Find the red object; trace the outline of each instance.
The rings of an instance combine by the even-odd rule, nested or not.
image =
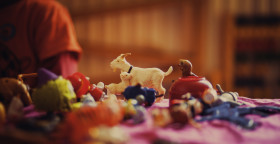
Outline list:
[[[95,101],[99,101],[103,94],[103,91],[100,89],[94,86],[92,85],[94,84],[90,85],[89,93],[94,97]]]
[[[66,78],[67,79],[71,81],[72,85],[74,88],[74,90],[76,94],[77,98],[81,98],[81,96],[85,94],[89,91],[90,85],[89,79],[88,81],[85,76],[81,73],[79,72],[77,72],[71,75]]]
[[[203,93],[206,89],[213,88],[211,83],[203,77],[193,76],[189,76],[181,78],[180,78],[173,83],[170,88],[169,93],[169,97],[170,101],[168,102],[172,102],[175,99],[179,99],[186,100],[186,98],[182,97],[182,96],[188,92],[192,94],[190,95],[196,98],[201,98]]]

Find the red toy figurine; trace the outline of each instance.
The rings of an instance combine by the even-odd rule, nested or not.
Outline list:
[[[180,59],[180,61],[179,66],[182,71],[182,77],[181,77],[172,84],[169,91],[170,100],[170,104],[171,104],[173,100],[179,99],[183,100],[187,100],[187,97],[186,99],[185,94],[190,93],[192,97],[205,99],[202,97],[205,96],[205,91],[209,89],[213,89],[213,87],[211,83],[203,77],[197,76],[196,75],[192,73],[192,64],[187,60]]]

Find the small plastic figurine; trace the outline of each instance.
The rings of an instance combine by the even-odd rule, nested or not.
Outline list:
[[[125,53],[127,54],[122,54],[115,59],[110,63],[111,68],[115,71],[117,69],[121,70],[123,72],[127,72],[131,74],[132,76],[130,82],[132,86],[139,84],[144,87],[147,87],[155,89],[158,93],[158,94],[163,96],[165,94],[166,90],[162,85],[162,82],[165,76],[168,76],[173,71],[173,67],[171,65],[169,68],[167,72],[163,72],[163,71],[157,68],[146,68],[134,67],[129,63],[126,61],[125,57],[129,55],[131,55],[131,53]]]
[[[223,102],[237,102],[238,100],[239,94],[236,92],[224,92],[219,84],[217,84],[216,87],[218,91],[218,101]]]
[[[203,95],[206,90],[211,89],[212,91],[213,87],[212,84],[207,80],[203,77],[197,76],[196,75],[192,73],[192,64],[187,60],[180,59],[179,66],[182,71],[182,77],[181,77],[172,84],[169,91],[169,97],[171,103],[173,99],[177,99],[186,100],[184,96],[185,94],[190,93],[193,97],[201,99],[204,97],[202,96],[206,96],[204,99],[207,100],[209,100],[207,96],[211,96],[212,95]]]
[[[201,127],[200,126],[194,119],[195,116],[199,114],[203,111],[203,106],[200,101],[190,96],[190,94],[187,94],[189,100],[174,100],[172,101],[172,105],[168,108],[170,109],[162,108],[156,108],[152,109],[151,114],[152,112],[153,121],[156,126],[164,127],[170,124],[175,123],[183,125],[187,124],[191,124],[193,126],[197,128]]]
[[[110,85],[105,85],[105,87],[107,90],[107,95],[112,95],[110,94],[118,95],[123,93],[126,87],[130,85],[130,81],[132,77],[130,73],[126,72],[121,72],[120,76],[121,80],[121,82],[117,84],[113,83],[109,84]]]
[[[87,93],[90,87],[90,83],[88,79],[81,73],[79,72],[77,72],[67,77],[66,79],[70,80],[74,89],[75,92],[78,99],[79,100],[82,96],[83,95]]]
[[[25,106],[27,106],[31,104],[32,102],[30,95],[25,84],[22,82],[14,78],[1,78],[0,81],[0,100],[4,105],[7,110],[8,108],[8,107],[14,96],[15,98],[16,96],[20,98],[24,105]]]
[[[180,60],[179,65],[179,67],[182,72],[182,77],[194,76],[198,76],[196,75],[193,73],[192,72],[192,65],[190,61],[188,60],[180,59],[179,62]]]
[[[144,98],[145,103],[144,101],[145,106],[151,106],[154,102],[156,98],[156,92],[155,90],[151,88],[141,87],[141,85],[139,84],[135,86],[128,86],[123,93],[124,96],[127,100],[132,99],[137,99],[139,101],[140,101],[139,99],[141,99],[141,95],[145,97]]]
[[[206,109],[202,114],[202,117],[198,118],[196,121],[200,122],[203,121],[209,121],[217,119],[229,121],[230,122],[240,126],[243,128],[248,129],[253,129],[257,127],[255,126],[259,126],[260,123],[253,120],[245,117],[246,115],[250,114],[254,114],[259,115],[263,117],[268,116],[272,114],[280,113],[280,109],[279,107],[269,106],[246,107],[233,106],[232,104],[228,102],[224,102],[224,103],[214,107]]]

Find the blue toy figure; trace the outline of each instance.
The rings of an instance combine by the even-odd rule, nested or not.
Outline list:
[[[279,107],[269,106],[248,107],[242,107],[231,105],[230,103],[226,102],[223,103],[215,107],[209,108],[204,110],[204,111],[201,115],[203,116],[201,117],[202,118],[195,120],[199,122],[208,120],[210,121],[215,119],[226,120],[233,123],[238,125],[246,129],[255,129],[257,125],[258,127],[260,124],[260,123],[250,119],[244,117],[249,114],[254,114],[259,115],[263,117],[269,116],[269,115],[278,113],[280,112],[280,108]]]
[[[156,96],[155,98],[156,92],[154,89],[150,88],[142,88],[140,84],[139,84],[135,86],[128,86],[123,93],[124,97],[128,100],[129,99],[138,99],[136,98],[140,95],[143,95],[145,99],[145,106],[150,106],[154,103]]]

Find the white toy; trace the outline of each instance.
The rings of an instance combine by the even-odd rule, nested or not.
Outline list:
[[[115,59],[109,64],[114,71],[120,68],[121,72],[126,72],[130,73],[132,77],[131,76],[130,85],[136,86],[135,85],[139,84],[144,87],[154,88],[157,92],[158,92],[159,96],[163,96],[165,94],[166,90],[162,85],[162,82],[165,76],[169,75],[173,70],[173,68],[174,67],[170,66],[167,72],[163,72],[163,71],[157,68],[144,68],[134,67],[126,61],[125,57],[129,55],[131,55],[131,53],[125,53],[127,54],[122,54]]]
[[[123,91],[124,93],[125,88],[130,85],[131,74],[130,74],[126,72],[123,72],[120,74],[121,82],[117,84],[116,83],[112,83],[108,85],[105,85],[105,87],[107,90],[107,94],[108,96],[113,94],[115,95],[122,94]]]

